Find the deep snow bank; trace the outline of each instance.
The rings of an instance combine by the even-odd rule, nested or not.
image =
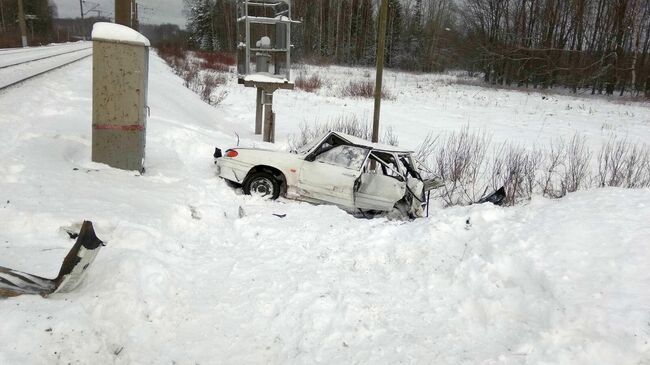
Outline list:
[[[211,156],[212,146],[233,144],[233,131],[242,129],[240,118],[201,103],[156,57],[152,57],[150,88],[152,115],[148,127],[147,174],[143,176],[90,163],[90,59],[0,95],[0,264],[52,277],[70,244],[60,228],[89,218],[95,222],[98,236],[109,243],[77,292],[45,299],[26,296],[0,301],[0,364],[37,363],[283,363],[462,363],[636,364],[650,361],[650,271],[646,270],[650,259],[650,190],[607,189],[576,193],[557,201],[537,199],[526,205],[507,209],[486,205],[432,211],[432,217],[409,223],[356,219],[333,207],[283,201],[268,203],[238,195],[213,176]]]

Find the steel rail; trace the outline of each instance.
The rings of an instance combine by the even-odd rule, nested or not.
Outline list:
[[[44,74],[63,67],[79,61],[92,56],[92,52],[91,54],[85,55],[81,57],[67,62],[45,70],[39,72],[35,74],[30,75],[26,77],[3,86],[0,86],[0,91],[4,90],[28,80]],[[58,57],[64,54],[71,53],[68,52],[57,55]]]
[[[45,59],[61,56],[67,54],[83,51],[88,49],[92,49],[92,45],[91,47],[84,48],[60,53],[54,55],[50,55],[25,61],[23,61],[7,65],[0,66],[0,69],[16,66],[32,62],[39,61]]]

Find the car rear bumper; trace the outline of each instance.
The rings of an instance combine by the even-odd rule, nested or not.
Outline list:
[[[249,171],[252,166],[238,162],[233,159],[225,157],[216,158],[217,175],[224,179],[232,181],[241,184],[247,175]]]

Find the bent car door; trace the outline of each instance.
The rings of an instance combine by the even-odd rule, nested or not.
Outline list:
[[[355,182],[361,173],[361,168],[370,150],[361,147],[348,145],[339,145],[317,155],[313,161],[305,161],[302,165],[299,177],[299,188],[304,191],[305,197],[327,202],[347,207],[354,207],[354,188]]]
[[[355,206],[360,209],[371,210],[389,211],[394,207],[395,203],[404,197],[406,190],[406,186],[403,175],[400,173],[398,164],[395,158],[392,154],[388,153],[373,151],[370,156],[369,161],[374,161],[376,167],[373,172],[367,167],[365,172],[361,174],[360,183],[355,194]]]

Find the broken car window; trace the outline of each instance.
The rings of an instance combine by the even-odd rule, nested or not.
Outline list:
[[[319,155],[337,146],[342,145],[350,145],[348,142],[333,134],[330,134],[322,143],[309,154],[306,159],[309,161],[313,161]]]
[[[380,174],[396,178],[401,177],[402,175],[393,154],[386,152],[373,151],[370,156],[369,160],[375,160],[375,170],[373,171],[370,170],[370,163],[367,163],[363,170],[370,173]]]
[[[400,169],[405,172],[410,176],[417,179],[421,179],[421,177],[417,170],[413,167],[413,164],[411,159],[409,155],[399,155]]]
[[[354,170],[359,170],[364,162],[368,153],[368,149],[355,146],[345,145],[338,145],[340,146],[333,147],[318,155],[315,160],[320,162],[343,167]]]

